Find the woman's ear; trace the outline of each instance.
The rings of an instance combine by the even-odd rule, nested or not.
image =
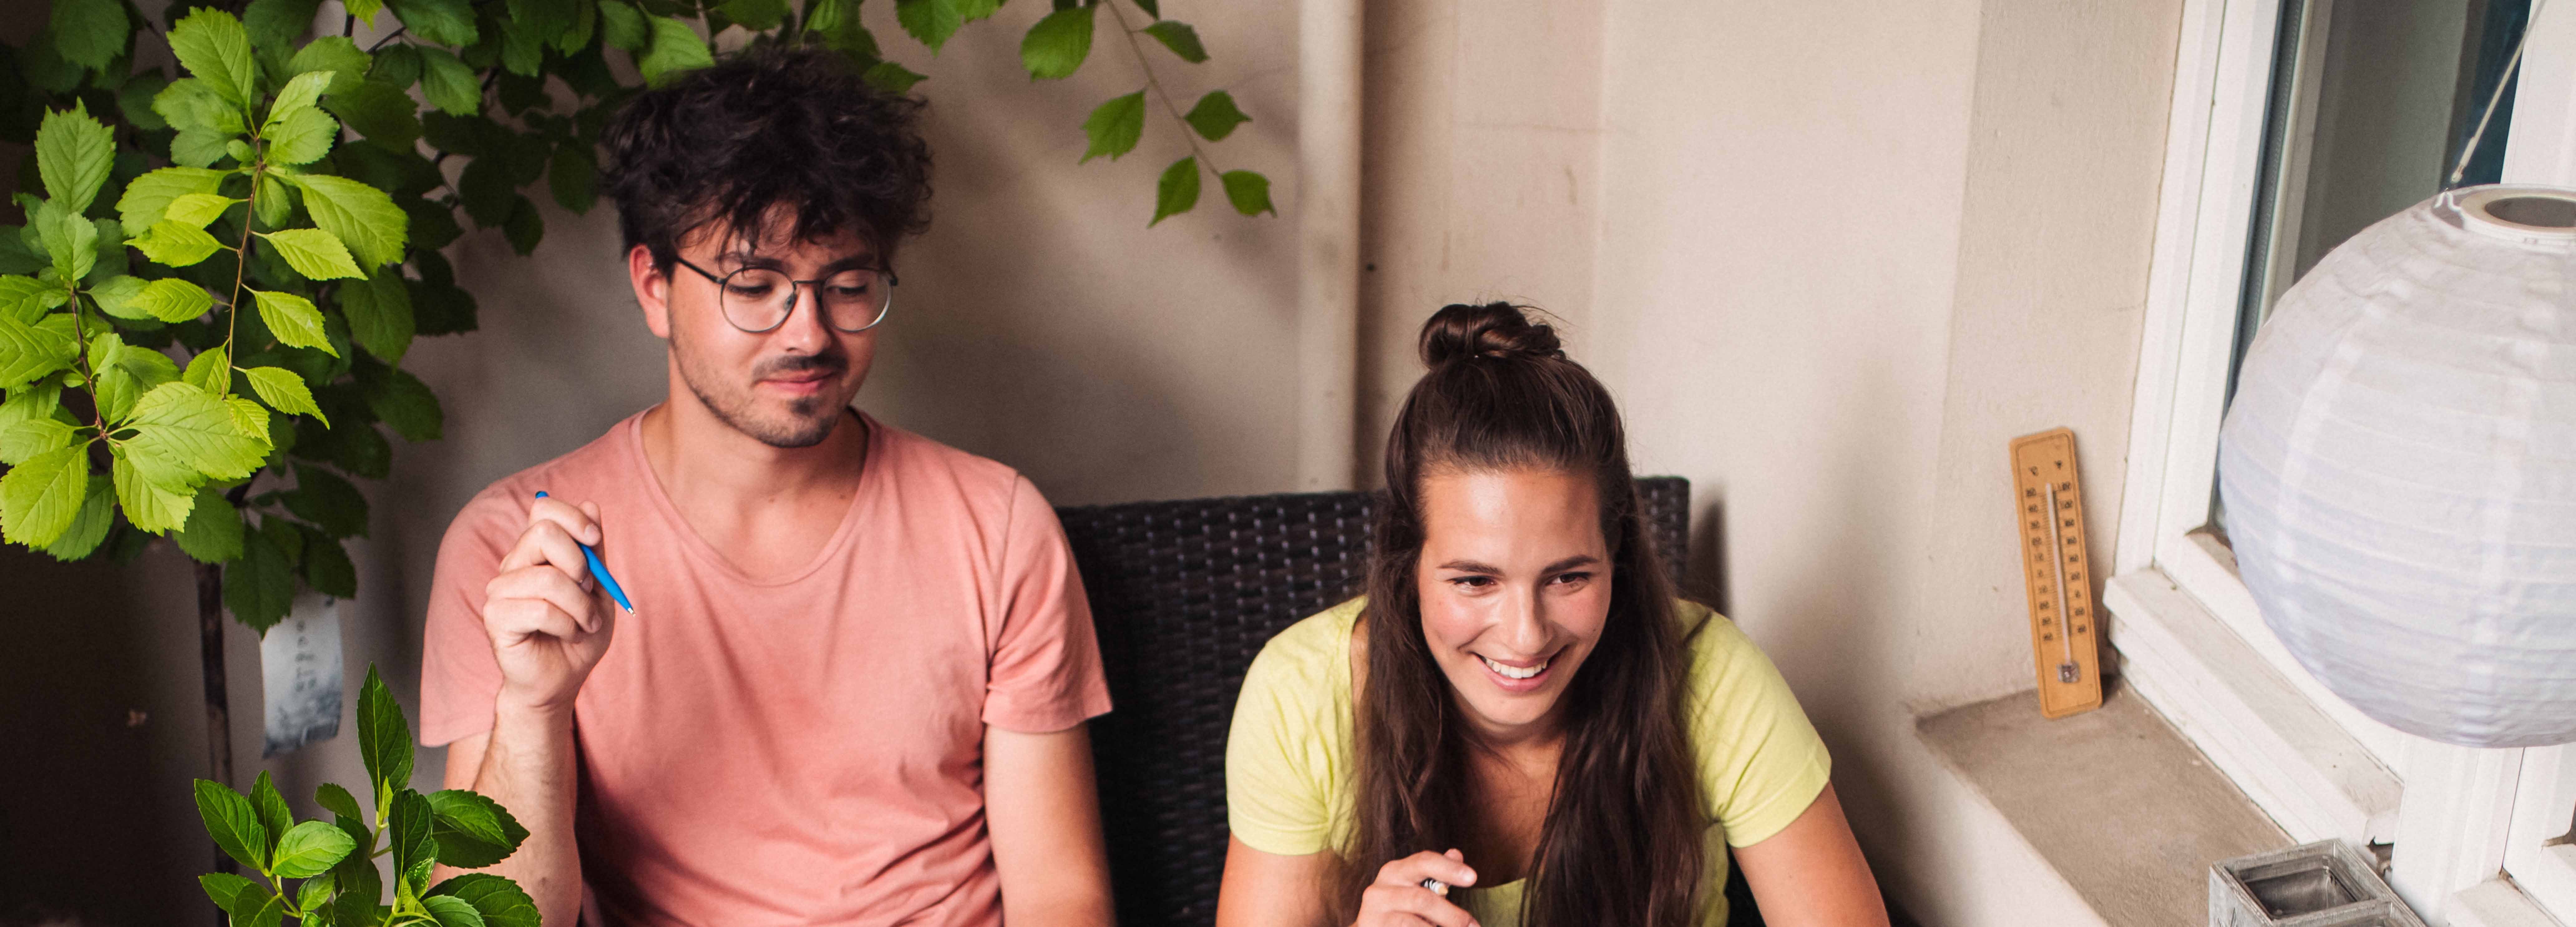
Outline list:
[[[671,332],[667,299],[672,279],[657,267],[649,248],[639,244],[630,249],[628,256],[630,281],[649,330],[658,337],[668,340]]]

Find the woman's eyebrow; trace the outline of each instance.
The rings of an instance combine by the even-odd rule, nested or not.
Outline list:
[[[1440,564],[1439,568],[1464,572],[1494,575],[1498,576],[1504,574],[1500,568],[1479,562],[1461,559],[1450,561]]]
[[[1582,566],[1598,565],[1601,561],[1598,557],[1586,554],[1570,557],[1551,563],[1540,572],[1545,573],[1556,573]]]

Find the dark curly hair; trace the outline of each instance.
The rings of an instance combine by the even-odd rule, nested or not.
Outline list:
[[[684,237],[713,223],[748,241],[763,241],[775,207],[786,206],[795,240],[811,241],[847,230],[889,261],[902,238],[927,228],[931,156],[917,129],[922,101],[881,91],[868,84],[841,55],[826,51],[762,46],[742,52],[638,95],[618,115],[604,133],[603,188],[617,204],[626,250],[645,245],[658,267],[668,270]]]

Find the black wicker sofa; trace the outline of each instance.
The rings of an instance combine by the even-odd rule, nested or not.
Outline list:
[[[1250,662],[1271,637],[1295,622],[1352,596],[1363,582],[1372,496],[1357,491],[1070,507],[1059,511],[1092,605],[1115,710],[1090,726],[1119,921],[1127,927],[1203,927],[1212,923],[1228,837],[1224,785],[1225,743],[1238,689]],[[1681,478],[1657,477],[1637,481],[1657,546],[1669,570],[1686,563],[1688,484]],[[1729,888],[1739,924],[1754,922],[1739,878]]]

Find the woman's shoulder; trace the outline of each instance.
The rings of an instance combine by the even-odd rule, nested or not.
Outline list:
[[[1338,681],[1347,688],[1349,650],[1352,629],[1364,605],[1364,599],[1354,598],[1294,623],[1271,638],[1257,655],[1246,678],[1246,689],[1259,685],[1272,686],[1322,687]]]

